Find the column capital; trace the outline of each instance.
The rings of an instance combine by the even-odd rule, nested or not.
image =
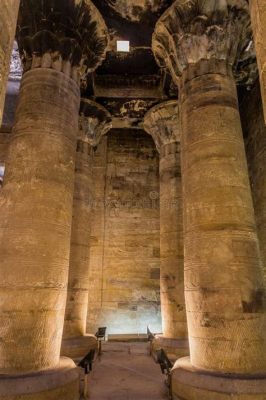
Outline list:
[[[24,72],[30,69],[43,67],[46,68],[52,68],[70,75],[78,81],[80,75],[84,75],[95,70],[105,57],[109,42],[109,37],[107,28],[101,14],[90,0],[71,0],[67,1],[59,0],[34,0],[34,6],[32,1],[26,0],[22,0],[21,3],[18,21],[17,36],[19,48],[24,66]]]
[[[153,138],[157,149],[160,154],[161,148],[166,145],[173,143],[180,142],[179,114],[178,100],[174,100],[170,100],[159,104],[150,109],[146,114],[144,118],[144,128],[146,132],[150,134]]]
[[[89,143],[91,146],[96,147],[99,143],[101,139],[112,127],[112,119],[111,115],[104,107],[97,103],[91,100],[82,98],[80,105],[79,130],[79,139]]]
[[[215,60],[223,62],[232,69],[237,81],[242,83],[249,84],[253,83],[257,76],[257,72],[255,51],[252,38],[252,31],[250,21],[249,8],[247,0],[176,0],[166,11],[158,21],[153,35],[152,46],[155,57],[157,62],[161,67],[169,70],[175,83],[179,85],[179,78],[185,70],[191,65],[195,65],[202,61]]]

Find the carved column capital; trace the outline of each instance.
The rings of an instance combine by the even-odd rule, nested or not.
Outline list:
[[[79,128],[79,140],[89,143],[92,147],[96,147],[99,143],[101,139],[112,127],[112,119],[111,115],[104,107],[97,103],[91,100],[87,99],[81,99],[80,109]]]
[[[155,106],[146,113],[144,120],[144,128],[146,132],[150,134],[153,138],[157,149],[160,154],[161,152],[161,148],[166,145],[173,143],[180,142],[179,112],[179,109],[177,100],[171,100],[159,104]]]
[[[109,41],[108,32],[104,21],[100,13],[90,0],[34,0],[34,2],[27,0],[21,0],[20,12],[19,13],[17,33],[19,48],[24,66],[24,72],[30,69],[43,67],[50,68],[63,72],[71,76],[78,81],[80,75],[84,75],[94,70],[104,60]]]
[[[257,72],[255,52],[252,37],[252,31],[250,23],[248,0],[176,0],[166,11],[157,22],[153,38],[152,46],[155,57],[160,66],[169,70],[175,83],[179,84],[179,78],[184,70],[191,65],[195,65],[203,60],[215,60],[224,62],[228,67],[232,68],[237,81],[247,84],[253,83],[257,76]]]

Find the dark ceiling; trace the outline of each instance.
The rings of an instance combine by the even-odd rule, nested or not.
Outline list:
[[[95,100],[107,108],[113,117],[113,127],[118,128],[125,128],[129,127],[142,128],[143,116],[152,106],[169,98],[177,98],[178,92],[172,81],[171,77],[157,66],[151,50],[151,44],[152,36],[156,22],[165,10],[172,4],[173,0],[91,0],[102,15],[108,28],[110,37],[110,43],[106,58],[96,71],[87,77],[87,82],[82,90],[82,96]],[[18,52],[14,52],[12,61],[14,72],[11,71],[7,94],[5,119],[7,125],[11,125],[14,118],[14,111],[18,90],[20,77]],[[116,52],[116,40],[130,40],[130,53]],[[239,92],[241,98],[245,95],[246,89],[242,88]]]
[[[104,62],[88,79],[87,89],[85,95],[93,98],[107,108],[114,117],[114,125],[123,127],[132,126],[137,127],[141,126],[143,117],[147,110],[157,103],[172,96],[177,96],[177,89],[172,87],[171,80],[159,68],[156,63],[151,50],[151,44],[152,36],[156,22],[160,16],[169,6],[173,2],[169,0],[137,0],[133,1],[123,0],[92,0],[104,18],[110,34],[110,49]],[[125,53],[116,52],[116,40],[130,40],[130,53]]]

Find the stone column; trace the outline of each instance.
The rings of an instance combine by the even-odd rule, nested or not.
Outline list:
[[[264,119],[266,123],[266,5],[265,0],[249,0],[250,7],[251,17],[253,31],[258,63],[261,87],[262,100],[264,109]]]
[[[4,164],[6,161],[7,156],[8,152],[9,145],[12,135],[11,128],[4,129],[6,128],[0,128],[0,163]]]
[[[60,30],[59,40],[57,26],[47,19],[47,24],[53,27],[54,31],[42,30],[34,33],[43,14],[42,7],[48,7],[45,1],[39,2],[34,18],[27,8],[33,3],[25,1],[21,10],[20,21],[19,45],[24,55],[25,70],[22,80],[14,128],[9,150],[3,189],[1,195],[0,238],[1,265],[0,346],[0,400],[55,399],[79,400],[79,386],[77,370],[73,361],[67,358],[60,358],[60,352],[66,299],[74,182],[74,169],[78,127],[78,115],[80,100],[79,78],[80,60],[85,58],[87,53],[82,55],[79,41],[67,35],[71,32],[68,25],[65,33]],[[94,7],[88,3],[82,5],[83,14],[91,17]],[[74,15],[79,14],[74,3],[69,9]],[[55,7],[56,18],[61,10]],[[29,14],[32,18],[34,27],[28,19]],[[23,36],[27,30],[27,38]],[[49,18],[54,18],[51,12]],[[81,34],[80,41],[84,41]]]
[[[245,143],[252,193],[256,220],[261,253],[263,260],[264,270],[264,274],[266,278],[266,127],[264,123],[264,118],[259,83],[256,83],[252,90],[248,91],[241,103],[241,120],[245,139]]]
[[[97,340],[95,336],[86,334],[86,325],[88,306],[89,272],[90,237],[93,200],[93,179],[92,172],[93,154],[103,135],[106,134],[111,127],[111,115],[100,105],[90,100],[82,99],[80,109],[79,137],[77,145],[75,175],[75,183],[72,224],[69,273],[67,302],[62,346],[61,350],[61,354],[76,359],[83,357],[92,349],[97,347]]]
[[[175,398],[190,399],[252,399],[261,400],[265,398],[266,392],[265,286],[250,188],[233,72],[239,76],[245,76],[245,71],[239,70],[238,61],[246,50],[251,37],[247,1],[208,1],[182,2],[176,1],[158,21],[153,39],[153,49],[158,62],[170,69],[172,76],[179,85],[181,122],[182,130],[181,142],[184,216],[185,295],[189,333],[190,357],[178,360],[172,374],[172,387]]]
[[[153,349],[164,348],[169,356],[180,357],[188,354],[187,328],[186,317],[184,293],[184,265],[183,242],[183,218],[181,173],[179,113],[177,100],[171,100],[153,107],[146,115],[144,121],[144,128],[153,137],[160,156],[160,283],[161,305],[163,335],[157,335],[153,343]]]
[[[1,31],[0,40],[0,124],[1,126],[5,99],[6,88],[9,72],[11,54],[12,52],[15,34],[18,12],[19,8],[20,0],[1,0],[0,25],[0,33]]]

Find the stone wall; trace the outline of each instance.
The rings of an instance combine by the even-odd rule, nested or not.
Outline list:
[[[94,169],[95,193],[94,217],[91,240],[90,281],[88,320],[87,332],[95,332],[98,326],[108,326],[108,334],[133,333],[145,333],[148,323],[153,331],[161,332],[160,300],[159,291],[160,259],[159,242],[159,195],[158,156],[152,139],[142,131],[128,130],[112,130],[99,147],[94,158]]]
[[[245,137],[247,158],[249,169],[250,178],[254,204],[256,220],[257,224],[260,243],[262,254],[264,261],[265,273],[266,271],[266,128],[263,116],[263,110],[260,92],[259,83],[257,83],[249,93],[248,91],[240,105],[243,131]]]

